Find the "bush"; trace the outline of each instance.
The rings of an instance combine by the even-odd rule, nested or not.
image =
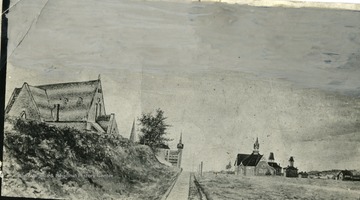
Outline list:
[[[44,123],[19,119],[13,120],[14,126],[14,131],[5,135],[5,139],[4,144],[9,150],[18,160],[22,165],[22,172],[27,173],[31,169],[44,170],[55,177],[59,173],[63,173],[67,172],[76,173],[71,168],[70,160],[76,160],[82,164],[87,164],[104,163],[103,167],[109,170],[115,170],[114,166],[111,160],[111,149],[120,146],[128,146],[130,142],[125,140],[120,136],[105,134],[101,134],[94,132],[81,131],[71,128],[59,128],[54,126],[50,126]]]

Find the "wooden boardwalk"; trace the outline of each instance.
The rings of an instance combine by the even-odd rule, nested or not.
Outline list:
[[[167,198],[167,200],[186,200],[188,199],[189,191],[190,176],[190,172],[187,172],[183,171],[179,176],[172,190]]]

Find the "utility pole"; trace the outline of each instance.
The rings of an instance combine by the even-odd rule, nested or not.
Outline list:
[[[200,175],[202,178],[203,174],[203,161],[201,161],[200,168]]]

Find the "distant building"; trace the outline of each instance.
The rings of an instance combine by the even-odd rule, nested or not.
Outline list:
[[[260,145],[257,138],[254,144],[254,149],[252,153],[253,154],[238,154],[236,158],[235,165],[235,174],[238,175],[251,176],[272,175],[276,175],[277,173],[275,168],[269,165],[265,158],[264,159],[263,155],[259,154],[259,147]]]
[[[20,117],[24,119],[34,120],[61,127],[72,127],[80,130],[93,131],[101,133],[115,134],[119,134],[114,114],[107,115],[105,109],[102,87],[99,74],[99,79],[82,82],[74,82],[60,83],[44,85],[32,86],[25,82],[21,88],[15,88],[8,104],[5,110],[6,115],[16,117]]]
[[[177,150],[171,150],[167,145],[163,145],[158,148],[157,155],[159,157],[170,163],[171,163],[172,166],[179,168],[181,168],[182,154],[182,150],[183,152],[184,145],[182,142],[182,132],[179,141],[179,142],[177,145]]]
[[[308,178],[309,176],[307,172],[299,172],[298,175],[299,178]]]
[[[274,153],[272,152],[271,151],[269,157],[268,161],[268,165],[274,168],[275,170],[275,175],[281,175],[282,173],[282,167],[277,163],[275,161]]]
[[[287,177],[298,177],[298,169],[294,167],[294,158],[291,156],[289,160],[289,164],[288,167],[284,168],[284,176]]]
[[[344,170],[340,171],[337,175],[337,179],[340,180],[352,180],[353,176],[353,173],[351,171],[347,170]]]

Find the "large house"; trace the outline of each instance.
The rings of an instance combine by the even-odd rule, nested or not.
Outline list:
[[[273,168],[275,167],[270,166],[266,159],[263,155],[259,154],[259,147],[260,145],[257,138],[255,143],[254,144],[254,149],[252,153],[250,154],[238,154],[236,158],[235,165],[235,174],[239,175],[250,176],[272,175],[274,175],[278,174],[277,169]]]
[[[10,99],[5,111],[6,115],[16,117],[43,122],[53,125],[63,127],[70,127],[82,130],[93,131],[101,133],[119,134],[114,114],[107,115],[106,113],[100,75],[98,79],[84,82],[72,82],[43,85],[33,86],[25,82],[20,88],[15,88]]]

